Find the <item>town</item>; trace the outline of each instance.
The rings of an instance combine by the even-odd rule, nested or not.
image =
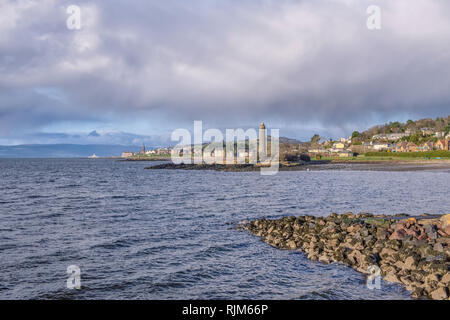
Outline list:
[[[323,159],[356,158],[363,155],[379,157],[384,155],[393,156],[400,153],[404,156],[421,157],[433,157],[438,158],[442,156],[449,157],[450,145],[450,115],[446,118],[424,119],[415,121],[409,120],[405,123],[394,122],[384,125],[375,126],[363,132],[354,131],[351,136],[337,139],[326,139],[316,134],[307,142],[301,142],[294,139],[280,138],[279,145],[279,159],[283,162],[290,162],[307,157],[311,159]],[[122,158],[133,160],[167,160],[176,150],[172,147],[153,148],[148,151],[144,144],[139,152],[122,152]],[[204,159],[225,157],[225,150],[215,150],[212,143],[204,143],[201,150]],[[245,150],[235,150],[234,155],[239,158],[246,158],[248,163],[252,153],[249,149],[250,144],[247,138]],[[266,127],[262,122],[259,133],[266,141]],[[269,136],[267,136],[268,141],[265,149],[271,145]],[[193,146],[190,154],[194,154],[195,149]],[[260,138],[255,142],[260,144]]]
[[[353,157],[363,154],[375,155],[389,153],[413,153],[439,151],[450,151],[450,132],[449,117],[445,118],[437,118],[436,120],[426,119],[419,120],[415,122],[410,120],[405,124],[395,122],[382,126],[376,126],[362,133],[354,131],[350,137],[336,140],[326,140],[317,135],[313,136],[308,144],[307,154],[318,158],[323,157]],[[419,124],[430,124],[433,126],[421,127]]]

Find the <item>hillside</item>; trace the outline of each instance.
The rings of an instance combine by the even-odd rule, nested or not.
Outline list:
[[[360,140],[365,140],[369,139],[373,136],[379,134],[400,133],[404,133],[408,131],[408,130],[413,133],[423,128],[430,128],[437,132],[446,132],[447,135],[450,131],[450,116],[444,117],[434,119],[428,118],[418,120],[414,121],[409,119],[406,123],[398,122],[392,122],[382,125],[378,125],[371,128],[363,132],[359,133]],[[356,131],[353,136],[357,135]]]

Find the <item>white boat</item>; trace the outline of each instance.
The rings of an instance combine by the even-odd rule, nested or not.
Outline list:
[[[98,157],[94,152],[94,154],[88,157],[88,158],[92,158],[90,159],[94,158],[98,158]]]

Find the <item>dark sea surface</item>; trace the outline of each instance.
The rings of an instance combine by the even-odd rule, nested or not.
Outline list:
[[[242,173],[206,171],[143,170],[150,162],[129,162],[101,159],[0,159],[0,299],[409,299],[409,293],[399,285],[382,282],[381,289],[368,290],[363,275],[345,266],[337,264],[328,265],[310,261],[300,252],[276,250],[249,233],[232,229],[240,222],[261,217],[272,218],[302,214],[324,215],[335,212],[407,213],[417,215],[423,213],[450,213],[449,191],[450,187],[450,170],[402,172],[356,171],[316,171],[280,172],[274,176],[262,176],[257,172]],[[66,289],[68,265],[78,265],[81,270],[81,290]]]

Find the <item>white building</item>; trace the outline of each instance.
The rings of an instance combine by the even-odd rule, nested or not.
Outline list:
[[[435,132],[433,128],[432,128],[424,127],[426,128],[422,128],[420,129],[423,135],[430,135],[435,133],[433,132]]]
[[[388,134],[378,134],[373,136],[372,139],[373,140],[398,140],[404,137],[409,135],[405,133],[390,133]]]
[[[392,148],[392,145],[389,143],[373,143],[372,146],[373,149],[377,151],[386,151]]]

